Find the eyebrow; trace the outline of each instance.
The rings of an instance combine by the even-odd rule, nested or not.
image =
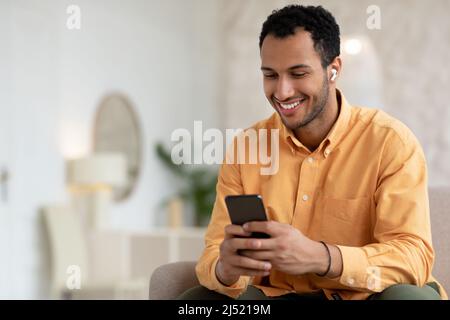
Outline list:
[[[287,70],[292,70],[302,68],[310,69],[312,68],[308,65],[304,64],[299,64],[297,65],[292,66]],[[263,71],[274,71],[273,69],[268,67],[262,66],[261,69]]]

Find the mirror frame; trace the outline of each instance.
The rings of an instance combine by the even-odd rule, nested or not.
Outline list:
[[[129,198],[136,188],[142,171],[142,158],[143,152],[142,148],[143,144],[143,137],[138,115],[134,106],[126,95],[120,92],[111,92],[104,95],[97,107],[95,113],[92,141],[92,148],[93,152],[106,152],[110,151],[115,152],[120,152],[124,153],[127,159],[127,176],[129,180],[126,187],[116,188],[113,189],[113,199],[117,202],[121,202]],[[130,156],[125,151],[119,150],[97,150],[98,140],[101,139],[98,132],[99,128],[99,124],[107,109],[109,103],[112,99],[116,99],[120,100],[128,113],[134,130],[133,136],[134,134],[137,139],[136,143],[137,147],[135,151],[136,160],[136,164],[129,162]],[[110,125],[114,128],[116,125]]]

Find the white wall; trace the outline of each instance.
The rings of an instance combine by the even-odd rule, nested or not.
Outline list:
[[[12,70],[11,108],[2,107],[0,117],[6,112],[11,114],[12,149],[10,166],[14,178],[11,184],[11,242],[13,246],[11,256],[1,258],[10,261],[13,272],[8,285],[0,285],[0,297],[17,298],[45,298],[48,284],[48,252],[37,210],[44,205],[68,201],[64,183],[64,157],[84,154],[90,150],[94,111],[103,95],[115,89],[127,94],[134,104],[142,126],[143,170],[135,192],[129,200],[113,208],[113,224],[117,229],[145,229],[157,224],[165,223],[163,214],[156,209],[162,197],[172,193],[172,178],[154,156],[154,143],[158,140],[168,141],[172,130],[179,127],[191,127],[194,119],[203,119],[208,126],[216,126],[219,122],[216,110],[217,89],[215,82],[220,51],[217,47],[214,21],[218,6],[217,2],[204,0],[182,1],[155,1],[87,0],[69,1],[47,0],[1,0],[2,9],[10,5],[9,38],[0,39],[11,50],[11,55],[0,56]],[[70,31],[66,27],[66,9],[69,4],[78,4],[81,9],[81,30]],[[6,95],[4,91],[0,91],[2,101]]]
[[[11,69],[10,65],[11,57],[10,46],[4,45],[0,51],[0,135],[0,171],[10,163],[10,128],[10,120],[9,111],[11,107]],[[0,262],[0,282],[3,289],[0,293],[0,298],[6,298],[6,292],[10,292],[10,284],[9,280],[11,273],[11,264],[8,258],[11,256],[11,234],[10,230],[11,220],[11,215],[9,211],[7,199],[0,194],[0,251],[1,255]],[[0,39],[6,44],[10,44],[10,16],[11,16],[9,3],[0,1]],[[3,188],[7,187],[4,182],[0,186],[0,192],[4,192]]]
[[[28,298],[33,297],[46,286],[47,269],[43,269],[41,264],[46,253],[44,246],[38,210],[43,204],[64,200],[63,182],[61,178],[63,166],[56,142],[56,128],[58,104],[58,74],[54,64],[58,54],[57,47],[58,43],[53,31],[56,26],[53,8],[49,2],[39,2],[11,1],[10,24],[10,36],[6,46],[10,51],[10,61],[6,61],[11,67],[11,105],[1,112],[6,114],[10,120],[9,167],[12,177],[10,182],[8,212],[10,219],[8,227],[10,234],[10,256],[5,258],[11,269],[8,288],[10,292],[2,292],[2,296],[14,298]]]

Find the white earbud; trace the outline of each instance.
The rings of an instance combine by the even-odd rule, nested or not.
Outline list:
[[[331,76],[330,80],[333,81],[336,79],[337,75],[337,70],[333,68],[331,71],[332,72],[332,76]]]
[[[330,80],[333,81],[336,79],[337,75],[337,70],[333,68],[331,71],[332,72],[332,76],[331,76]]]

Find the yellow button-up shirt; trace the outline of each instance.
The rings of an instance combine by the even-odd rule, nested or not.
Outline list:
[[[263,164],[222,163],[217,185],[217,197],[205,238],[206,247],[196,267],[197,276],[203,286],[231,297],[239,297],[250,283],[261,289],[268,296],[276,296],[293,292],[301,293],[318,291],[322,288],[329,299],[336,293],[343,299],[363,299],[394,284],[407,283],[422,286],[428,282],[436,281],[431,274],[434,258],[431,236],[427,187],[427,173],[425,156],[417,139],[405,125],[381,111],[349,105],[342,94],[337,91],[340,110],[337,121],[317,149],[312,152],[298,141],[292,131],[285,127],[277,113],[253,126],[253,130],[268,129],[279,129],[279,153],[270,155],[279,157],[279,168],[277,173],[272,175],[262,175],[260,170]],[[314,274],[290,275],[273,269],[268,278],[242,276],[233,286],[223,286],[215,276],[215,268],[219,255],[219,247],[224,238],[224,228],[230,221],[224,200],[225,195],[261,194],[269,219],[292,225],[311,239],[337,245],[341,252],[343,261],[343,271],[340,277],[332,279],[318,276]],[[447,299],[445,291],[440,286],[441,295]]]

